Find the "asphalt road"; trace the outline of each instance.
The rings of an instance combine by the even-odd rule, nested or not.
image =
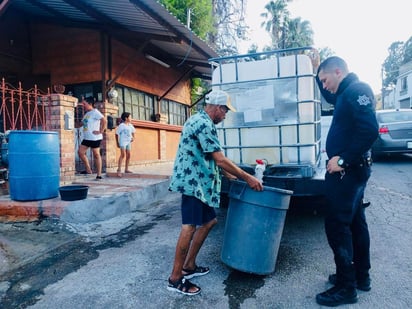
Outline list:
[[[175,245],[180,226],[179,195],[171,193],[161,201],[143,208],[137,212],[99,223],[64,226],[55,223],[48,226],[57,235],[63,235],[64,243],[48,254],[14,272],[2,276],[0,284],[1,308],[129,308],[319,308],[315,301],[315,294],[329,287],[327,276],[334,271],[331,251],[327,244],[323,227],[323,214],[314,200],[305,200],[291,206],[287,214],[274,273],[263,276],[239,272],[227,266],[220,257],[222,247],[227,209],[219,209],[218,214],[219,223],[206,241],[199,256],[198,264],[211,267],[211,272],[207,275],[192,280],[203,288],[200,295],[189,297],[166,290],[167,280],[171,270]],[[366,210],[371,233],[372,279],[372,291],[359,293],[359,302],[344,308],[412,308],[412,234],[411,230],[412,202],[412,156],[400,156],[387,159],[375,164],[366,194],[372,205]]]

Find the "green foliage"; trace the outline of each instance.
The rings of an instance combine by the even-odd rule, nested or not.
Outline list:
[[[206,39],[208,34],[214,31],[213,27],[212,4],[210,0],[160,0],[159,2],[164,5],[167,10],[174,16],[184,24],[187,25],[188,17],[188,10],[190,7],[190,29],[198,36],[203,39]]]
[[[327,58],[334,55],[335,53],[328,47],[323,47],[318,50],[319,52],[320,58],[320,62],[321,62]]]
[[[308,46],[313,46],[313,31],[309,21],[302,21],[300,17],[291,20],[287,19],[285,23],[286,28],[283,29],[283,35],[281,43],[283,48],[292,48]]]
[[[287,0],[277,0],[275,1],[270,1],[265,7],[266,12],[262,13],[261,16],[266,19],[261,25],[271,35],[272,41],[272,47],[276,49],[280,48],[280,42],[285,24],[286,21],[289,17],[289,12],[287,9]]]
[[[382,66],[382,84],[383,88],[387,88],[396,84],[399,73],[399,69],[402,65],[412,61],[412,37],[410,37],[405,43],[401,41],[397,41],[392,43],[388,49],[389,54],[385,60]]]
[[[399,68],[402,63],[403,59],[403,48],[404,44],[400,41],[396,41],[391,44],[388,50],[389,54],[385,60],[383,66],[383,87],[385,88],[391,85],[395,85],[397,80],[397,76],[399,75]]]
[[[191,112],[192,114],[196,112],[198,109],[198,105],[202,107],[202,100],[204,96],[207,92],[208,86],[204,80],[200,78],[192,78],[191,83],[191,102],[193,102],[193,106]]]
[[[190,8],[190,30],[194,32],[199,37],[205,40],[209,34],[215,31],[213,27],[214,21],[212,14],[212,4],[210,0],[159,0],[160,3],[164,5],[167,10],[187,27],[188,19],[188,8]],[[198,99],[202,97],[207,87],[203,84],[204,82],[199,78],[193,78],[191,81],[191,98],[192,102],[197,102]],[[196,107],[193,108],[195,111]]]
[[[258,45],[256,44],[252,44],[248,49],[247,53],[249,54],[253,53],[257,53],[258,51]]]
[[[412,37],[410,37],[405,43],[404,45],[403,58],[402,64],[405,64],[411,61],[412,61]]]
[[[266,12],[262,13],[261,16],[266,19],[261,25],[267,31],[270,33],[272,40],[272,49],[282,49],[309,46],[313,45],[313,31],[309,21],[302,21],[300,17],[291,19],[289,10],[287,8],[287,3],[292,1],[290,0],[277,0],[275,1],[270,1],[265,7]]]
[[[191,81],[191,89],[192,87],[191,93],[192,101],[195,101],[202,97],[205,91],[204,85],[202,79],[198,78],[193,78]]]

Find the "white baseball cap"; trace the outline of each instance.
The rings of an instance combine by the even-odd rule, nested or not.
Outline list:
[[[220,90],[213,90],[212,92],[208,93],[205,97],[205,102],[206,104],[219,105],[225,106],[230,110],[234,112],[236,112],[236,110],[231,103],[230,97],[229,94],[224,91]]]

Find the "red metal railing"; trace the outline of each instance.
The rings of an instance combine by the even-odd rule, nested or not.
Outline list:
[[[18,88],[16,88],[6,82],[3,77],[0,87],[1,102],[0,115],[0,131],[5,132],[9,130],[37,130],[42,131],[49,130],[50,120],[51,112],[50,114],[51,102],[50,89],[47,90],[47,93],[43,93],[38,89],[36,84],[33,89],[23,90],[20,81]]]

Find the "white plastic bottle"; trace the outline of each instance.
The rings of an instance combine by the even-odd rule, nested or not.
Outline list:
[[[263,175],[266,168],[266,164],[264,160],[260,159],[256,159],[256,162],[257,164],[255,168],[255,174],[254,176],[262,182],[263,182]]]

